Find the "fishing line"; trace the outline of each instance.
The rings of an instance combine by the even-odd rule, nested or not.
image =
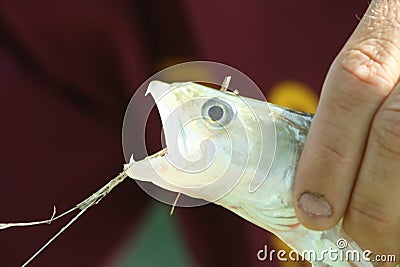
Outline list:
[[[73,211],[80,210],[80,212],[74,217],[64,226],[52,237],[22,265],[23,267],[28,265],[34,259],[50,244],[58,237],[68,228],[84,213],[91,207],[97,204],[118,185],[126,179],[129,175],[125,172],[131,167],[132,163],[125,165],[124,170],[117,176],[111,180],[106,184],[90,196],[69,210],[55,217],[56,211],[56,206],[53,207],[53,213],[50,219],[46,220],[30,222],[14,223],[0,223],[0,230],[13,227],[31,226],[45,224],[50,224],[54,221],[59,219],[73,212]]]

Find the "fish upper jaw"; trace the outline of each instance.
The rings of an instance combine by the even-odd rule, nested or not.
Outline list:
[[[179,110],[179,104],[176,100],[172,92],[170,84],[159,81],[151,81],[145,94],[146,96],[150,93],[155,102],[162,122],[163,130],[167,147],[172,150],[176,148],[176,144],[178,140],[179,135],[179,131],[182,127],[179,116],[184,116],[183,112]]]
[[[152,96],[157,106],[162,122],[163,126],[164,126],[167,120],[171,113],[178,105],[173,99],[171,92],[170,84],[159,81],[154,81],[150,82],[147,90],[145,94],[146,97],[149,93]]]

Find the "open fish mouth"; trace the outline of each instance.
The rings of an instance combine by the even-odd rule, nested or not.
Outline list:
[[[203,120],[202,116],[193,116],[188,111],[201,104],[202,99],[190,99],[181,92],[179,86],[186,86],[182,85],[172,86],[166,83],[158,81],[152,81],[149,85],[145,95],[151,94],[156,103],[162,122],[166,145],[165,153],[156,153],[155,156],[165,156],[172,166],[182,171],[190,173],[196,173],[201,172],[208,168],[215,159],[216,152],[215,147],[209,140],[203,130],[198,127],[198,120]]]

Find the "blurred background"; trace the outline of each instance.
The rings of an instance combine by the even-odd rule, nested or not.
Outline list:
[[[357,24],[368,4],[368,0],[317,0],[187,1],[181,0],[159,1],[107,0],[87,1],[22,1],[0,0],[0,114],[1,118],[0,159],[0,222],[31,221],[51,217],[53,204],[61,212],[77,204],[121,171],[124,162],[121,143],[121,129],[125,109],[133,93],[149,76],[169,65],[190,60],[210,60],[230,65],[244,72],[259,86],[270,101],[289,107],[311,112],[315,111],[319,93],[329,66]],[[119,186],[98,205],[92,208],[38,257],[30,266],[231,266],[306,266],[306,263],[273,262],[258,262],[256,252],[267,244],[270,248],[280,249],[285,246],[272,235],[216,205],[208,205],[196,208],[177,208],[173,216],[169,215],[170,207],[150,198],[133,180],[128,180]],[[0,232],[0,266],[19,266],[67,222],[69,217],[49,225],[25,228],[14,228]],[[156,113],[150,120],[156,134],[149,136],[148,148],[151,153],[160,149],[160,122]]]

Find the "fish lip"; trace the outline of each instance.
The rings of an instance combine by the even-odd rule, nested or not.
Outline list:
[[[167,83],[158,80],[154,80],[149,83],[145,93],[145,95],[146,97],[149,93],[152,96],[156,103],[164,96],[168,93],[171,88],[171,85]],[[159,92],[156,91],[159,90]]]
[[[155,89],[152,89],[162,84],[167,84],[157,80],[154,80],[149,83],[145,93],[145,96],[149,95],[147,94],[151,94],[153,93],[151,91]],[[152,95],[154,100],[156,101],[156,100],[153,95]]]

